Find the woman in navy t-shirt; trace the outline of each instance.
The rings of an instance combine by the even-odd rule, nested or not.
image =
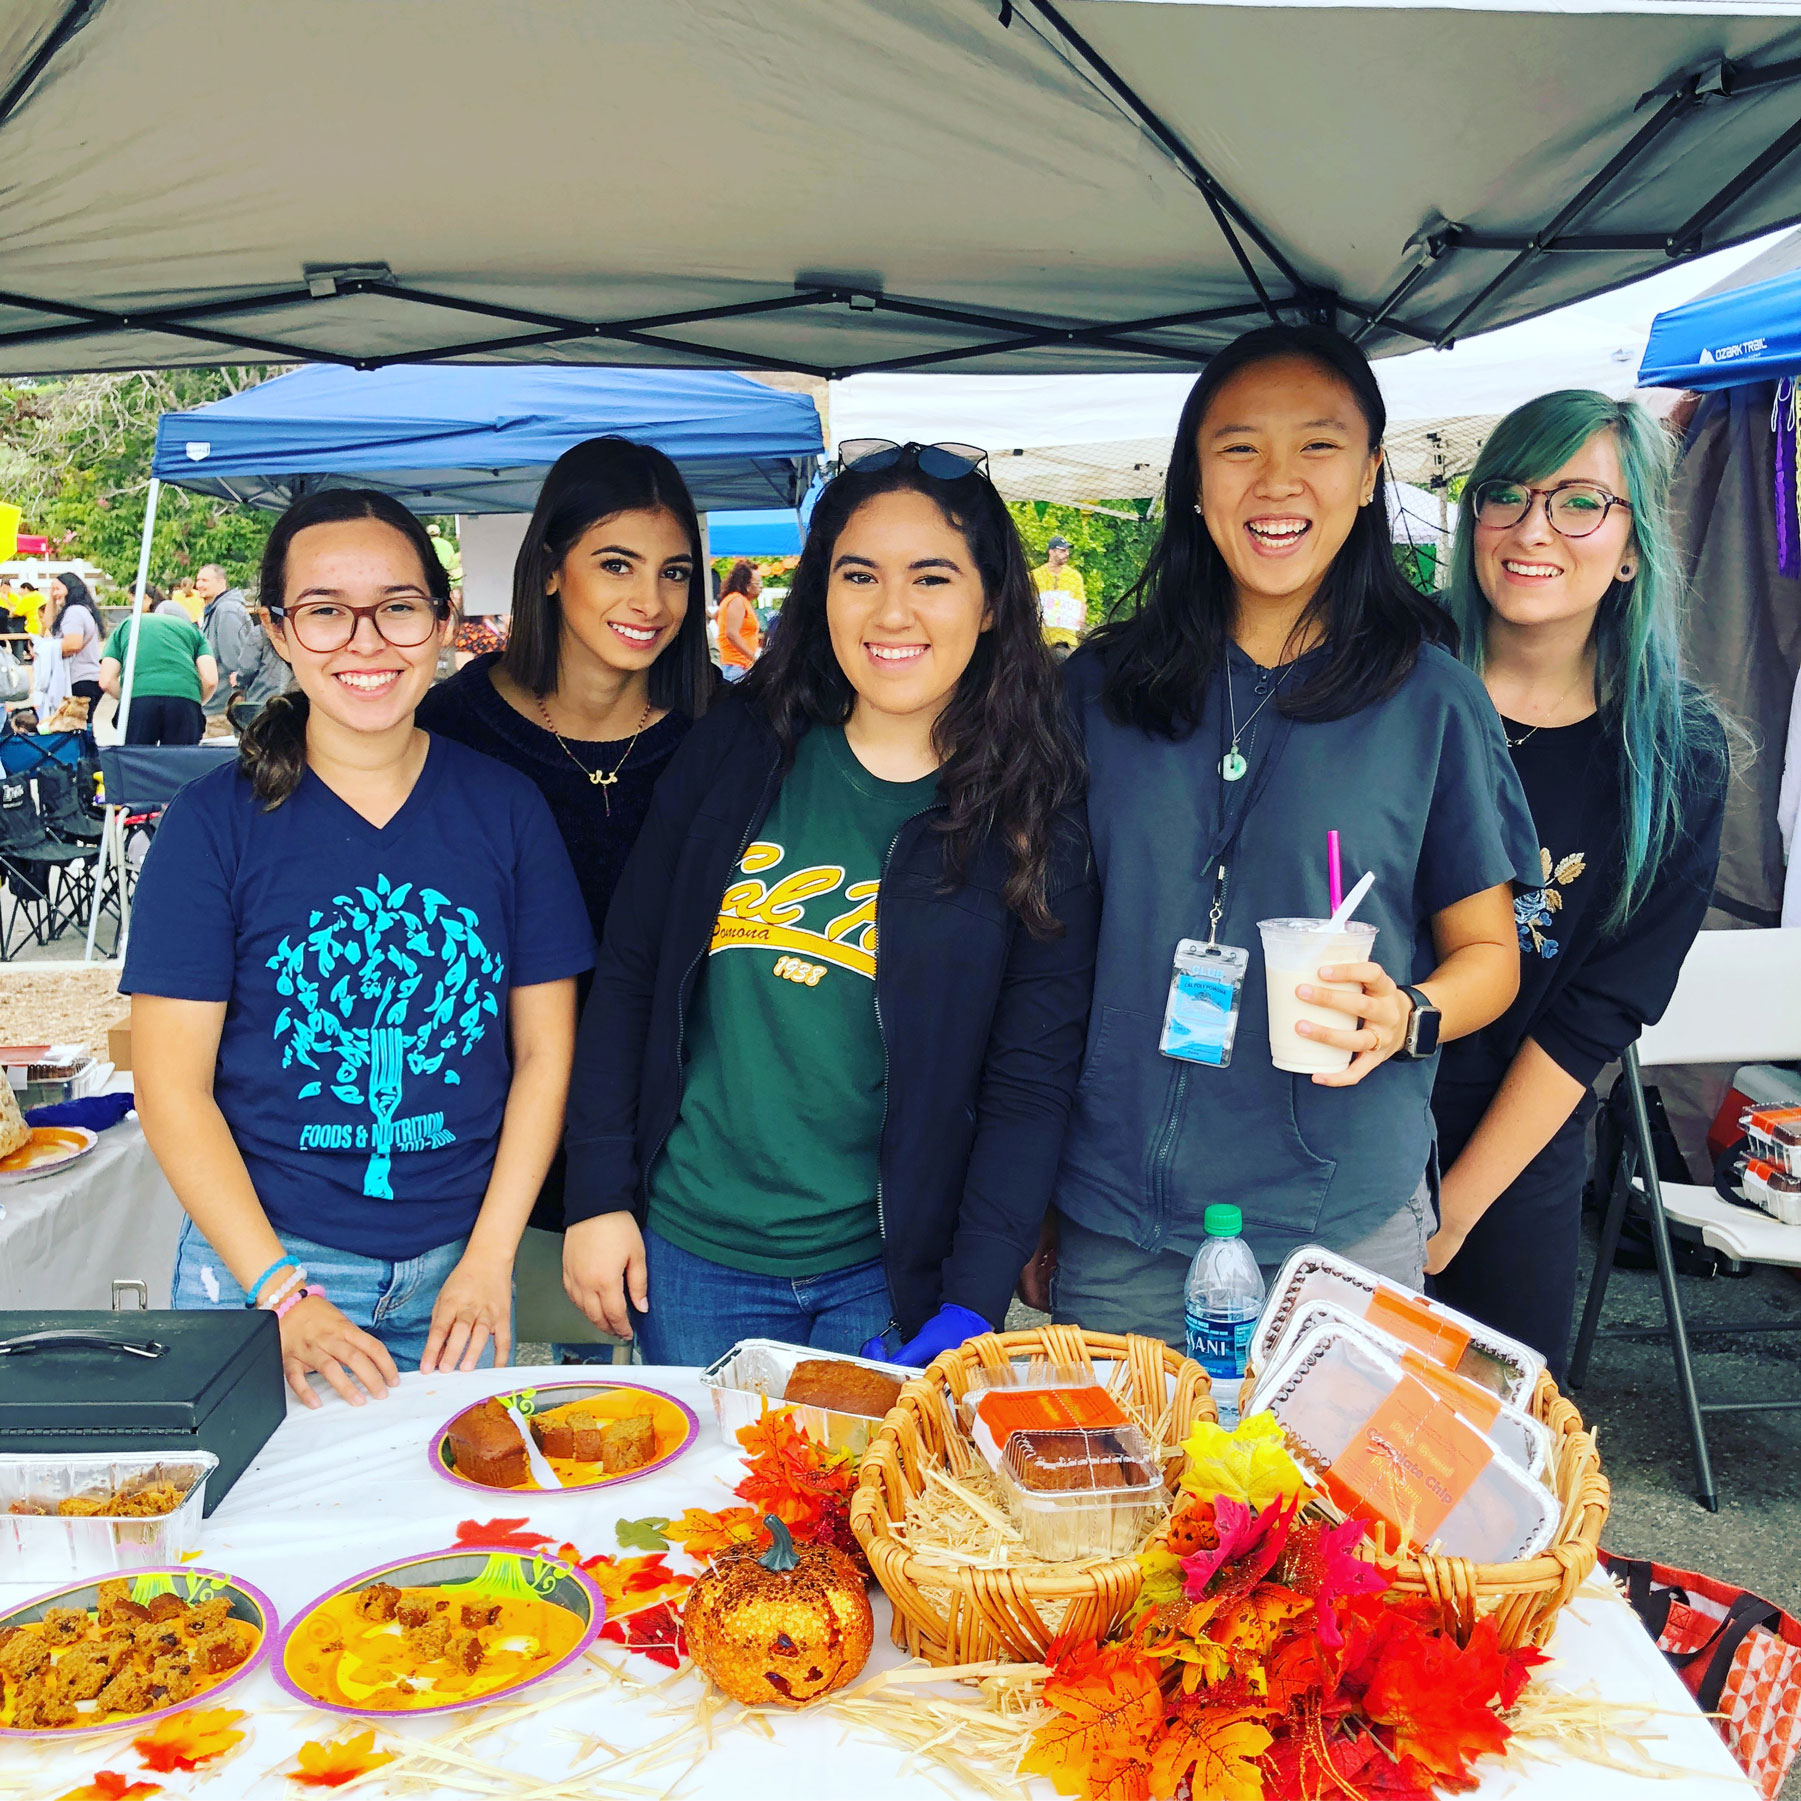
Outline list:
[[[121,990],[132,995],[138,1112],[157,1158],[187,1212],[174,1272],[177,1307],[263,1306],[278,1313],[287,1380],[304,1403],[319,1404],[305,1376],[318,1372],[353,1405],[395,1383],[399,1358],[424,1369],[475,1368],[490,1340],[498,1362],[510,1353],[513,1255],[562,1127],[575,1024],[575,977],[592,966],[592,937],[570,863],[543,799],[524,777],[414,724],[450,623],[448,579],[418,521],[381,493],[337,490],[303,499],[277,522],[263,557],[261,589],[273,644],[293,671],[295,690],[272,701],[243,736],[238,762],[187,786],[167,811],[141,878]]]

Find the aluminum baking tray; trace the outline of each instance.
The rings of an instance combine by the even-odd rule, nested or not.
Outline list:
[[[179,1454],[16,1455],[0,1457],[0,1581],[48,1583],[176,1563],[199,1544],[206,1482],[220,1461],[213,1453],[198,1450]],[[14,1513],[13,1505],[55,1506],[62,1501],[84,1495],[108,1495],[165,1480],[187,1488],[181,1503],[169,1514],[132,1518]]]
[[[874,1369],[903,1383],[922,1374],[918,1369],[765,1339],[748,1339],[739,1342],[701,1374],[701,1384],[711,1392],[715,1416],[724,1443],[736,1449],[736,1433],[762,1416],[766,1401],[772,1409],[787,1408],[814,1441],[861,1456],[881,1419],[781,1401],[782,1394],[796,1366],[803,1361],[825,1359]]]

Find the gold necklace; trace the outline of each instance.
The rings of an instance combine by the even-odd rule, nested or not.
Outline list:
[[[545,726],[570,760],[587,778],[590,784],[601,787],[606,816],[610,818],[610,787],[615,784],[639,737],[648,724],[652,710],[651,702],[647,700],[625,752],[611,771],[599,769],[589,770],[576,756],[554,725],[543,696],[534,697]]]
[[[1550,710],[1554,717],[1577,692],[1584,679],[1592,679],[1592,672],[1585,668]],[[1545,721],[1531,727],[1516,739],[1506,734],[1504,725],[1504,736],[1509,750],[1519,748],[1546,726]]]

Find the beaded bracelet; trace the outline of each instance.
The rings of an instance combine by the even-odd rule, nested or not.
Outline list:
[[[269,1266],[246,1291],[247,1297],[244,1303],[245,1309],[254,1309],[257,1304],[257,1296],[272,1276],[285,1267],[294,1267],[295,1259],[290,1255],[284,1255]]]
[[[303,1266],[297,1266],[264,1296],[258,1305],[265,1310],[272,1310],[287,1296],[304,1288],[309,1273]]]
[[[305,1286],[288,1295],[274,1310],[278,1321],[284,1318],[289,1311],[303,1300],[311,1298],[325,1298],[324,1290],[316,1286]]]

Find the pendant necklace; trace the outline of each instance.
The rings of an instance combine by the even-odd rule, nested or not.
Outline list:
[[[649,722],[652,706],[648,699],[624,753],[611,771],[586,768],[554,726],[543,696],[535,696],[536,703],[545,726],[570,760],[587,778],[590,784],[601,788],[606,815],[610,819],[610,787],[615,784],[639,737]]]
[[[1219,763],[1219,772],[1226,782],[1238,782],[1247,772],[1250,765],[1239,749],[1242,736],[1249,733],[1259,713],[1277,694],[1293,667],[1293,662],[1286,666],[1269,691],[1251,712],[1241,728],[1237,720],[1231,666],[1228,653],[1226,664],[1228,703],[1231,722],[1231,743]]]
[[[1562,711],[1580,687],[1583,680],[1589,677],[1590,673],[1585,667],[1571,686],[1559,699],[1550,711],[1554,715]],[[1512,750],[1521,747],[1541,730],[1546,728],[1545,722],[1532,726],[1517,738],[1507,735],[1504,722],[1504,735],[1508,748]]]

